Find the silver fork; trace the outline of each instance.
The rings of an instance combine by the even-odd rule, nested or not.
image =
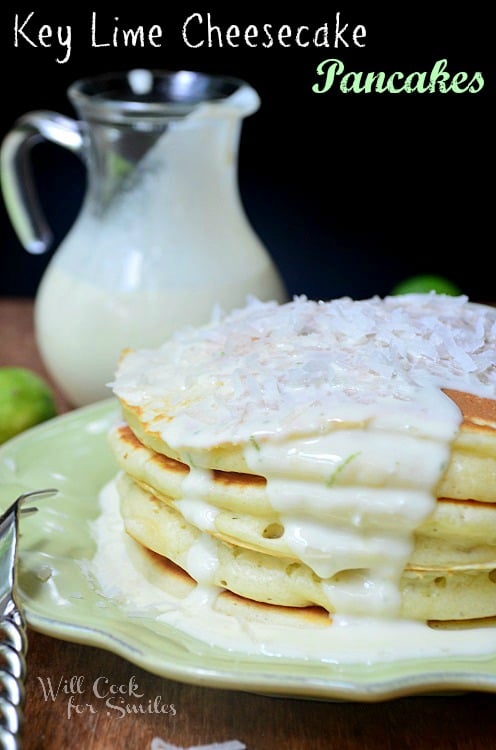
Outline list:
[[[26,624],[22,610],[17,598],[16,587],[16,565],[19,513],[25,514],[35,512],[36,507],[20,508],[24,501],[30,498],[56,494],[57,490],[52,488],[22,493],[0,517],[0,750],[16,750],[20,748],[23,717],[24,689],[24,682],[26,671],[26,664],[25,660],[27,648]]]

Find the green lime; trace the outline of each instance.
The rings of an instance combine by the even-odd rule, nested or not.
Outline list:
[[[25,367],[0,367],[0,444],[30,427],[56,416],[57,411],[53,392],[46,382],[35,373]]]
[[[444,294],[454,296],[462,294],[461,290],[451,281],[439,275],[433,274],[422,274],[413,276],[402,281],[395,285],[391,293],[394,295],[417,293],[428,293],[433,291],[439,294]]]

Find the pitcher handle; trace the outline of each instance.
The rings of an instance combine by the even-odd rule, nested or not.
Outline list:
[[[37,193],[29,159],[31,147],[44,139],[78,153],[82,152],[83,138],[80,122],[52,111],[34,111],[27,113],[19,118],[2,142],[0,154],[1,189],[8,214],[18,237],[25,249],[32,254],[42,254],[51,246],[52,234],[42,210]]]

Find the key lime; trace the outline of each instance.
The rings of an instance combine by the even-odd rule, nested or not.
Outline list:
[[[56,416],[57,411],[53,392],[49,386],[40,376],[25,367],[0,367],[0,444],[26,429]]]
[[[419,274],[406,279],[393,286],[392,295],[418,293],[428,293],[433,291],[439,294],[444,294],[454,296],[462,294],[461,290],[451,281],[440,275],[432,274]]]

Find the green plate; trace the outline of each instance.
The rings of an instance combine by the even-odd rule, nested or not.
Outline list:
[[[379,701],[406,695],[471,690],[496,692],[496,628],[494,652],[489,656],[458,658],[449,657],[369,664],[334,664],[317,661],[238,654],[229,648],[210,647],[151,617],[128,617],[121,609],[118,602],[102,598],[82,570],[96,552],[90,526],[99,514],[98,496],[102,486],[116,474],[117,467],[106,442],[106,433],[119,416],[116,400],[110,399],[63,415],[30,430],[4,444],[0,449],[0,509],[7,507],[20,492],[51,487],[60,489],[56,496],[39,499],[37,514],[23,518],[20,525],[18,581],[20,599],[30,628],[54,637],[106,649],[155,674],[187,683],[275,695],[333,700]],[[50,578],[44,581],[43,570],[51,570]]]

